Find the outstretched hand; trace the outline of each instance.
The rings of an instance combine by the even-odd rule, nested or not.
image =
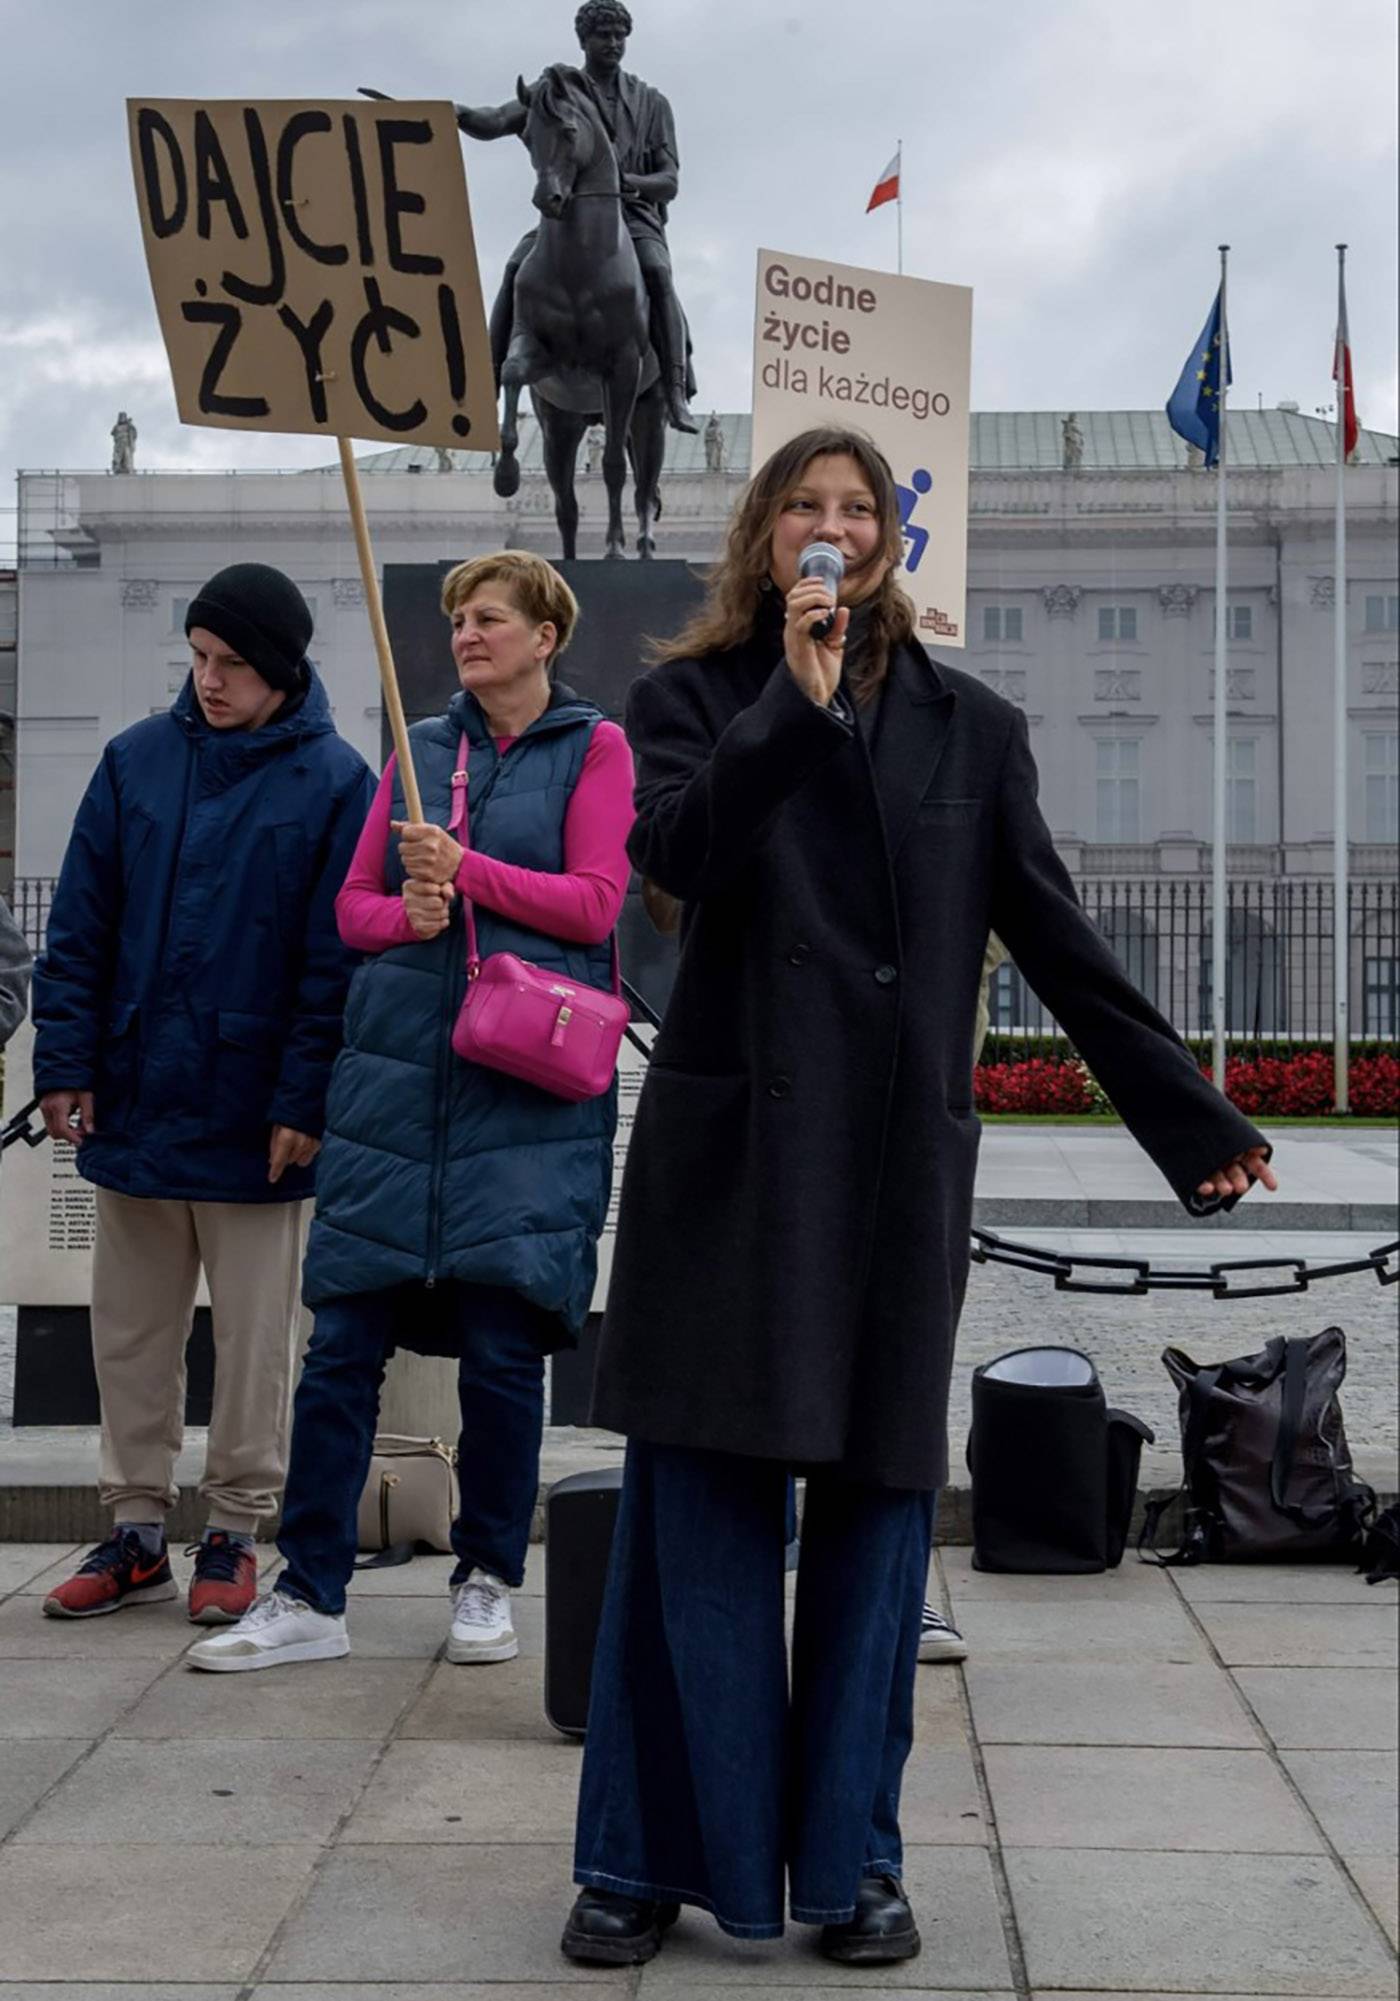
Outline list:
[[[1201,1197],[1243,1195],[1255,1179],[1271,1192],[1277,1191],[1279,1182],[1269,1163],[1267,1148],[1257,1147],[1248,1150],[1226,1164],[1197,1186],[1197,1192]]]

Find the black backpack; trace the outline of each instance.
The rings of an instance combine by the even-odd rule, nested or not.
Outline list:
[[[1142,1444],[1154,1440],[1152,1431],[1137,1418],[1109,1408],[1092,1360],[1076,1348],[1044,1347],[1014,1351],[978,1367],[972,1380],[972,1419],[967,1455],[972,1480],[973,1568],[989,1571],[1075,1574],[1102,1572],[1121,1563],[1135,1501]]]
[[[1193,1564],[1208,1561],[1356,1561],[1377,1501],[1373,1490],[1354,1476],[1338,1395],[1346,1370],[1346,1335],[1336,1326],[1306,1338],[1273,1337],[1259,1353],[1211,1366],[1200,1366],[1181,1350],[1168,1347],[1162,1359],[1178,1388],[1184,1476],[1181,1488],[1150,1500],[1138,1549],[1164,1563]],[[1185,1511],[1179,1547],[1167,1557],[1156,1552],[1164,1516],[1175,1506]]]

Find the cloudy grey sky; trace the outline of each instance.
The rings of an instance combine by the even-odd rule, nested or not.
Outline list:
[[[1220,240],[1229,240],[1236,401],[1295,399],[1308,413],[1329,400],[1336,240],[1349,241],[1349,306],[1362,422],[1397,429],[1395,0],[722,0],[632,0],[636,27],[626,63],[672,98],[683,176],[670,231],[679,284],[694,327],[702,410],[750,404],[754,256],[757,246],[893,268],[895,211],[862,212],[878,172],[904,138],[906,270],[974,287],[974,408],[1145,408],[1162,404],[1210,304]],[[363,82],[399,95],[491,102],[575,49],[570,0],[249,0],[196,8],[181,0],[0,0],[6,78],[0,152],[0,508],[12,508],[16,467],[105,465],[118,406],[136,418],[141,466],[298,465],[327,457],[318,440],[182,428],[175,415],[142,256],[124,129],[126,95],[346,98]],[[488,298],[510,245],[529,220],[530,170],[523,147],[463,142]],[[9,540],[14,515],[0,514],[0,545]]]

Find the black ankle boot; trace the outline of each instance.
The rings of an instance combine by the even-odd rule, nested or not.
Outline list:
[[[573,1905],[560,1943],[565,1957],[582,1964],[635,1965],[652,1959],[660,1949],[665,1931],[678,1920],[680,1906],[675,1903],[640,1901],[602,1888],[583,1888]]]
[[[845,1964],[875,1965],[913,1958],[921,1951],[921,1939],[901,1883],[893,1875],[863,1876],[858,1889],[855,1915],[848,1921],[823,1927],[818,1947],[826,1957]]]

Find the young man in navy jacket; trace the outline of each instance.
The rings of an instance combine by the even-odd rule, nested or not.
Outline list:
[[[76,1147],[78,1171],[97,1188],[91,1327],[102,1412],[99,1491],[114,1514],[113,1531],[43,1603],[49,1616],[81,1618],[176,1595],[164,1532],[182,1434],[187,1340],[201,1268],[212,1299],[216,1375],[202,1496],[208,1511],[190,1593],[190,1618],[205,1624],[237,1619],[256,1595],[254,1534],[277,1510],[284,1473],[302,1231],[352,960],[338,938],[333,907],[374,789],[366,762],[336,733],[324,687],[306,656],[313,618],[298,588],[275,568],[245,562],[218,572],[188,607],[192,674],[169,712],[136,724],[109,742],[73,826],[34,983],[35,1086],[50,1136]]]

